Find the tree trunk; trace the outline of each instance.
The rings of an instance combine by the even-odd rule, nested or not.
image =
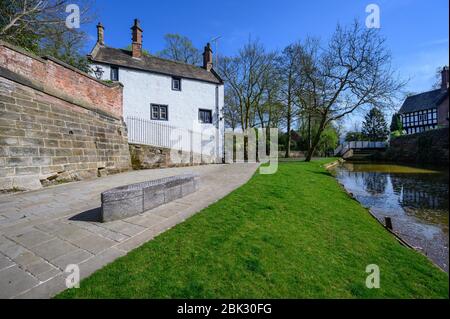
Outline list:
[[[285,158],[289,158],[290,156],[291,135],[291,104],[292,103],[288,102],[287,119],[287,143],[286,147]]]
[[[325,127],[326,117],[327,116],[323,116],[323,118],[322,118],[317,132],[314,137],[314,139],[305,159],[306,162],[310,162],[313,155],[319,143],[321,135]]]
[[[307,151],[309,152],[311,148],[311,116],[308,112],[308,144]]]

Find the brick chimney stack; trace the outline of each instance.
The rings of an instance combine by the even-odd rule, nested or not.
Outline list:
[[[105,44],[104,39],[104,29],[103,25],[99,22],[97,25],[97,43],[103,46]]]
[[[203,58],[203,68],[209,71],[212,69],[213,65],[213,53],[209,43],[208,42],[204,49]]]
[[[140,27],[140,23],[138,19],[134,19],[134,24],[132,28],[132,57],[137,58],[141,58],[142,56],[142,35],[143,31]]]
[[[441,78],[442,80],[441,85],[441,89],[442,91],[446,91],[449,87],[449,70],[448,66],[444,66],[441,72]]]

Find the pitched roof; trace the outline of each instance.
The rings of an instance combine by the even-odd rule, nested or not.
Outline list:
[[[143,56],[138,59],[132,57],[130,50],[118,49],[100,45],[96,45],[89,56],[89,59],[94,62],[110,64],[156,73],[208,82],[219,84],[224,83],[214,70],[208,71],[200,67],[180,62],[165,59],[153,56]]]
[[[448,94],[448,89],[447,91],[443,91],[439,89],[434,90],[422,93],[407,97],[402,106],[399,113],[408,113],[432,108],[437,107]]]

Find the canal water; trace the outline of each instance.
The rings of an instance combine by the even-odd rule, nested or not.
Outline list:
[[[431,169],[393,164],[345,162],[334,169],[334,174],[340,183],[364,206],[371,209],[374,215],[383,223],[386,216],[391,217],[394,231],[413,246],[417,247],[433,261],[448,273],[449,247],[449,169]]]

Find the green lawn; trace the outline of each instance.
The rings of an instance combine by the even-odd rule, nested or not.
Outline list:
[[[105,267],[81,282],[81,288],[68,290],[60,294],[57,298],[436,298],[448,298],[448,275],[435,267],[423,255],[402,246],[357,203],[348,196],[322,166],[324,161],[310,163],[296,162],[280,164],[278,172],[273,175],[256,175],[245,185],[191,218]],[[367,264],[378,264],[381,274],[381,289],[368,289],[365,285]]]

